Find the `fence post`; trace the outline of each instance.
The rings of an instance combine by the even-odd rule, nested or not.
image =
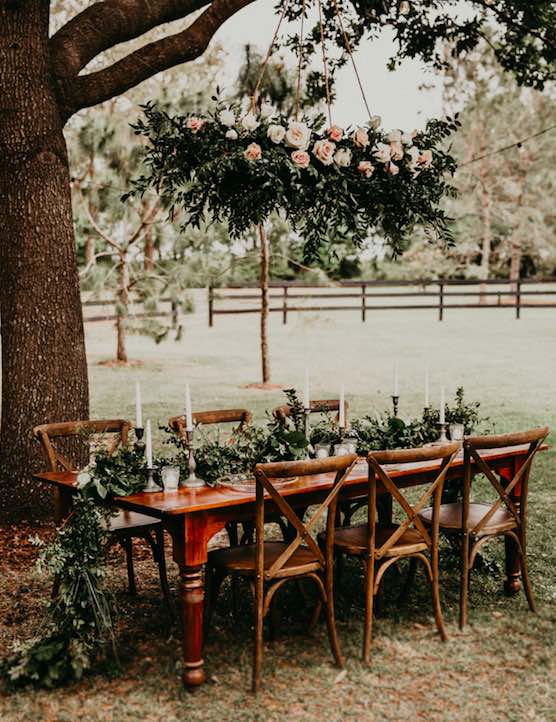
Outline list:
[[[176,329],[178,325],[178,306],[175,300],[171,300],[171,324],[173,329]]]
[[[366,322],[366,285],[362,283],[361,290],[361,306],[362,322]]]
[[[443,321],[444,307],[444,284],[441,282],[439,282],[439,321]]]
[[[284,285],[283,288],[283,325],[287,324],[287,314],[288,306],[287,308],[288,292],[288,287]]]
[[[208,291],[208,301],[209,323],[209,327],[213,327],[213,301],[214,303],[213,294],[213,287],[209,284]]]
[[[516,320],[520,320],[521,300],[521,282],[519,278],[516,283],[515,291],[516,297]]]

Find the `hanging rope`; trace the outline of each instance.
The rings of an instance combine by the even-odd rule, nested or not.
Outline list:
[[[302,68],[303,52],[304,30],[305,4],[306,0],[303,0],[302,4],[302,8],[299,40],[298,49],[299,56],[297,81],[296,90],[296,120],[299,120],[300,106],[301,77]]]
[[[321,0],[317,0],[318,8],[321,43],[322,52],[325,87],[329,126],[332,126],[332,121],[331,102],[329,81],[328,64],[326,52],[326,46],[324,34],[324,29],[322,17],[322,13]]]
[[[361,93],[363,101],[370,120],[372,116],[369,106],[361,79],[354,57],[346,30],[345,30],[342,18],[341,13],[336,0],[332,0],[337,18],[339,28],[343,37],[344,43],[352,64],[353,68]]]
[[[282,9],[278,23],[273,35],[265,57],[262,64],[258,79],[252,94],[251,103],[251,110],[254,111],[256,107],[257,94],[265,74],[267,65],[272,53],[272,50],[277,38],[280,28],[285,16],[290,0],[285,0]]]
[[[526,142],[549,132],[556,128],[556,124],[551,126],[550,126],[511,144],[498,148],[494,150],[472,158],[469,161],[459,164],[457,170],[463,167],[483,159],[497,154],[502,153],[514,148],[519,148]]]

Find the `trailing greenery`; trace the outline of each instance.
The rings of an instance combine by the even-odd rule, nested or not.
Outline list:
[[[186,114],[171,115],[153,103],[143,105],[145,117],[134,125],[135,132],[146,139],[144,162],[147,172],[133,182],[133,190],[124,195],[124,199],[155,189],[170,212],[183,211],[183,227],[199,228],[204,221],[227,222],[232,238],[240,238],[252,227],[266,222],[273,211],[279,211],[304,240],[306,259],[314,259],[330,239],[348,239],[358,245],[378,231],[396,252],[416,225],[422,225],[437,237],[450,241],[446,214],[437,206],[444,195],[452,193],[444,175],[455,171],[455,161],[443,148],[445,139],[460,125],[456,118],[429,121],[425,131],[406,133],[396,130],[387,133],[380,129],[380,118],[376,115],[363,126],[343,130],[336,126],[326,127],[324,115],[304,116],[298,123],[266,106],[243,113],[237,104],[226,105],[215,95],[215,109],[203,117]]]

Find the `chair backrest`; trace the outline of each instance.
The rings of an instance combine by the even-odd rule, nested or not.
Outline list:
[[[485,476],[497,493],[498,497],[488,511],[471,530],[471,534],[475,535],[482,531],[497,511],[503,507],[511,514],[519,527],[526,520],[527,510],[528,484],[532,462],[549,432],[546,426],[522,432],[488,436],[467,437],[464,441],[465,474],[464,479],[462,524],[466,529],[470,499],[472,477],[478,471]],[[502,484],[482,452],[524,445],[528,446],[526,454],[512,478],[506,479],[506,485]],[[515,505],[514,496],[519,488],[520,506]]]
[[[329,399],[327,400],[310,400],[310,409],[311,413],[317,413],[331,411],[336,411],[336,422],[339,418],[340,399]],[[293,407],[289,403],[273,408],[272,414],[278,421],[285,423],[292,413]],[[344,400],[344,405],[346,425],[348,424],[349,403]]]
[[[238,423],[238,428],[241,429],[245,426],[252,423],[253,413],[246,409],[221,409],[199,412],[194,412],[192,415],[193,423],[201,425],[214,425],[224,423]],[[187,441],[186,436],[186,420],[184,415],[170,417],[168,423],[169,427],[185,442]]]
[[[132,426],[131,422],[123,419],[111,419],[109,420],[84,420],[63,422],[39,425],[34,428],[33,432],[40,442],[45,452],[52,471],[76,471],[75,465],[63,455],[52,440],[79,436],[88,437],[94,434],[114,434],[112,441],[107,447],[107,453],[111,456],[120,445],[125,445]]]
[[[374,451],[368,454],[369,476],[369,496],[368,523],[370,531],[369,538],[369,553],[376,558],[381,558],[389,551],[410,527],[415,527],[420,533],[429,548],[433,546],[433,541],[438,537],[440,504],[444,482],[449,469],[461,447],[457,442],[441,445],[421,448],[385,451]],[[404,513],[404,519],[381,547],[376,548],[376,508],[377,482],[389,493]],[[432,468],[427,477],[426,487],[415,504],[410,504],[390,474],[389,465],[394,465],[398,468],[402,466],[423,463]],[[425,526],[418,515],[432,501],[433,505],[432,534]],[[441,463],[436,471],[437,462]]]
[[[271,579],[277,575],[303,542],[309,548],[324,569],[332,561],[336,510],[339,493],[357,460],[356,454],[323,459],[259,464],[255,467],[256,489],[256,534],[257,574]],[[304,522],[272,482],[295,477],[308,477],[316,475],[335,473],[333,485],[326,497],[317,507],[311,507],[311,517]],[[296,536],[273,563],[264,573],[264,514],[265,510],[264,497],[265,491],[269,495],[279,513],[288,520],[296,532]],[[324,555],[312,534],[325,511],[327,512],[326,533],[326,546]]]

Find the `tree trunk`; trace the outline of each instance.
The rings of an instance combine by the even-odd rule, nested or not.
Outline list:
[[[126,252],[122,252],[120,256],[118,267],[119,284],[117,299],[116,315],[117,343],[117,353],[116,357],[119,362],[127,363],[128,359],[126,349],[126,331],[125,327],[129,311],[129,276],[128,257]]]
[[[85,267],[90,268],[96,265],[96,261],[95,252],[96,252],[95,245],[95,238],[92,236],[88,236],[85,241]]]
[[[47,467],[32,433],[32,427],[41,423],[88,417],[87,370],[78,276],[75,255],[67,152],[62,130],[63,124],[52,88],[47,51],[49,12],[46,0],[27,0],[23,2],[2,3],[0,10],[0,216],[3,224],[0,236],[0,298],[2,357],[2,407],[0,449],[0,520],[10,521],[27,514],[43,517],[49,510],[50,491],[30,478],[32,472]],[[82,443],[72,450],[82,461],[84,450]]]
[[[491,196],[488,181],[488,161],[484,158],[480,164],[479,172],[481,191],[481,208],[483,232],[482,235],[482,246],[480,270],[482,279],[488,279],[490,272],[490,258],[492,241],[491,220]],[[487,304],[487,297],[484,295],[487,288],[485,283],[480,285],[480,304]],[[484,154],[484,149],[479,152]]]
[[[268,342],[269,291],[269,248],[268,239],[263,225],[259,224],[258,229],[260,241],[260,279],[261,301],[260,326],[261,361],[262,365],[262,381],[265,385],[270,382],[270,364]]]

